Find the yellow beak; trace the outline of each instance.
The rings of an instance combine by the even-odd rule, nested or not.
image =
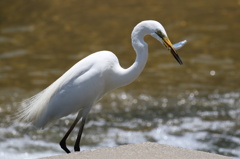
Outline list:
[[[163,37],[162,39],[164,43],[165,46],[167,46],[165,47],[169,49],[171,53],[181,66],[183,63],[181,59],[177,53],[176,52],[171,42],[167,37]]]

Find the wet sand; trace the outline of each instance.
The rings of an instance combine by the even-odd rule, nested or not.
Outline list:
[[[43,158],[41,159],[75,159],[79,158],[90,159],[97,159],[95,158],[102,159],[110,158],[113,159],[136,159],[140,158],[143,159],[145,158],[150,159],[229,159],[231,158],[215,154],[193,150],[186,149],[177,147],[148,142],[143,142],[145,143],[133,144],[127,145],[110,148],[105,148],[89,150],[68,154],[49,157]]]

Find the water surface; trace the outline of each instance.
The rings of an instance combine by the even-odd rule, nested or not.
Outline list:
[[[2,0],[0,4],[0,115],[2,119],[0,125],[0,158],[35,158],[57,154],[63,154],[58,143],[75,118],[74,114],[53,123],[48,127],[42,130],[37,130],[22,123],[13,120],[15,114],[20,107],[19,102],[31,96],[45,88],[54,81],[79,60],[92,53],[101,50],[111,50],[117,55],[123,68],[129,67],[135,59],[135,54],[132,48],[130,36],[133,27],[139,22],[146,19],[152,19],[162,22],[172,42],[177,42],[185,39],[189,41],[185,47],[178,51],[185,65],[180,66],[164,47],[151,37],[144,38],[149,45],[149,57],[147,65],[140,77],[129,86],[115,90],[102,99],[90,112],[85,128],[81,144],[83,149],[89,149],[149,141],[220,154],[237,158],[240,157],[240,94],[239,81],[240,55],[239,34],[240,22],[239,1],[208,1],[204,0],[196,2],[188,0],[180,1],[132,0],[127,2],[113,1],[83,1],[71,0],[65,1],[57,0],[49,1],[45,0],[27,1],[12,1]],[[77,133],[76,129],[68,142],[70,149],[74,143]]]

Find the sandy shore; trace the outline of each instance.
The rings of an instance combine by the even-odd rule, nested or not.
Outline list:
[[[229,159],[231,158],[215,154],[193,150],[186,149],[172,146],[157,144],[159,143],[144,142],[146,143],[133,144],[121,146],[110,148],[103,148],[99,149],[87,150],[75,153],[72,153],[68,154],[42,158],[43,159]]]

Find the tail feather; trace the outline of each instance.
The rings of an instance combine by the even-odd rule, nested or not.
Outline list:
[[[18,120],[31,123],[37,127],[42,128],[48,121],[48,119],[41,119],[45,110],[46,110],[49,103],[49,102],[54,95],[59,86],[60,81],[58,80],[44,90],[40,92],[34,96],[21,102],[21,105],[22,107],[17,116]],[[42,121],[39,121],[40,120]]]
[[[34,123],[39,117],[44,108],[44,107],[40,106],[43,104],[41,100],[42,96],[43,97],[45,90],[42,91],[35,95],[30,98],[26,99],[25,100],[21,102],[21,109],[17,115],[18,120],[20,120],[26,122]]]
[[[34,125],[37,127],[44,127],[46,123],[47,125],[48,120],[52,119],[52,117],[47,116],[47,112],[50,100],[51,100],[59,89],[63,86],[65,82],[68,82],[67,78],[68,79],[72,79],[72,78],[77,75],[72,73],[74,73],[73,71],[69,71],[67,72],[48,87],[44,90],[32,97],[21,102],[21,104],[23,108],[20,108],[23,110],[20,110],[18,115],[17,116],[18,120],[19,120],[32,123]]]

